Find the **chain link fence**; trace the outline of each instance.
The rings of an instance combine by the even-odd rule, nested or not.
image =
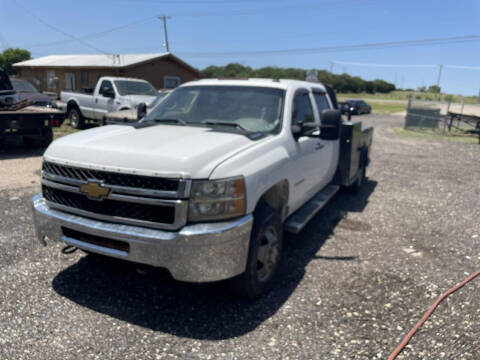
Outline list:
[[[437,101],[430,101],[418,100],[410,97],[408,102],[405,123],[405,129],[423,131],[427,130],[440,135],[447,135],[478,136],[480,142],[480,104],[472,104],[456,103]]]

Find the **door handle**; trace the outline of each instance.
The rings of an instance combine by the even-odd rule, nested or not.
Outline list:
[[[325,146],[321,143],[317,143],[315,146],[315,150],[319,150],[323,148]]]

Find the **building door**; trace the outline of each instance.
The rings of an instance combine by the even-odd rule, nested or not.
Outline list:
[[[66,72],[65,75],[65,90],[74,90],[76,89],[75,78],[75,73],[70,72]]]

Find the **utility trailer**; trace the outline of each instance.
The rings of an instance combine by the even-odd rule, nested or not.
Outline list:
[[[32,103],[25,100],[20,102],[7,74],[0,68],[0,146],[3,146],[6,139],[17,137],[22,137],[25,144],[29,146],[47,146],[53,141],[53,134],[52,127],[57,127],[61,126],[65,118],[65,113],[55,109],[44,107],[32,106]]]
[[[457,113],[449,111],[448,114],[448,129],[450,133],[454,120],[458,123],[462,122],[472,127],[469,129],[464,132],[474,135],[478,135],[478,141],[480,145],[480,116],[465,114],[461,113]]]
[[[4,144],[7,139],[18,137],[22,137],[25,145],[30,146],[39,146],[46,147],[53,141],[53,127],[60,127],[65,119],[65,113],[55,109],[43,107],[31,106],[21,107],[15,104],[13,106],[0,108],[0,147]]]

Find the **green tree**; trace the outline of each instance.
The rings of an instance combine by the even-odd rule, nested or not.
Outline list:
[[[17,75],[17,70],[13,66],[13,64],[19,62],[31,59],[31,53],[27,50],[16,48],[8,48],[3,51],[0,55],[0,66],[4,69],[7,74],[12,75]]]
[[[203,75],[208,78],[249,78],[254,77],[261,78],[288,79],[305,80],[307,72],[307,70],[298,68],[284,68],[269,66],[256,69],[237,63],[231,63],[224,66],[210,66],[202,70]],[[312,69],[318,72],[318,81],[331,86],[338,92],[343,93],[349,92],[358,93],[365,91],[369,93],[373,93],[377,92],[386,93],[395,90],[395,86],[383,80],[377,79],[373,81],[366,81],[359,77],[353,77],[347,74],[333,74],[325,70],[316,69]]]
[[[375,87],[375,92],[386,93],[388,93],[395,90],[395,85],[392,84],[380,79],[376,79],[373,81],[374,89]]]
[[[438,94],[442,91],[441,90],[440,86],[436,85],[433,85],[429,86],[427,91],[430,93],[433,93]]]

